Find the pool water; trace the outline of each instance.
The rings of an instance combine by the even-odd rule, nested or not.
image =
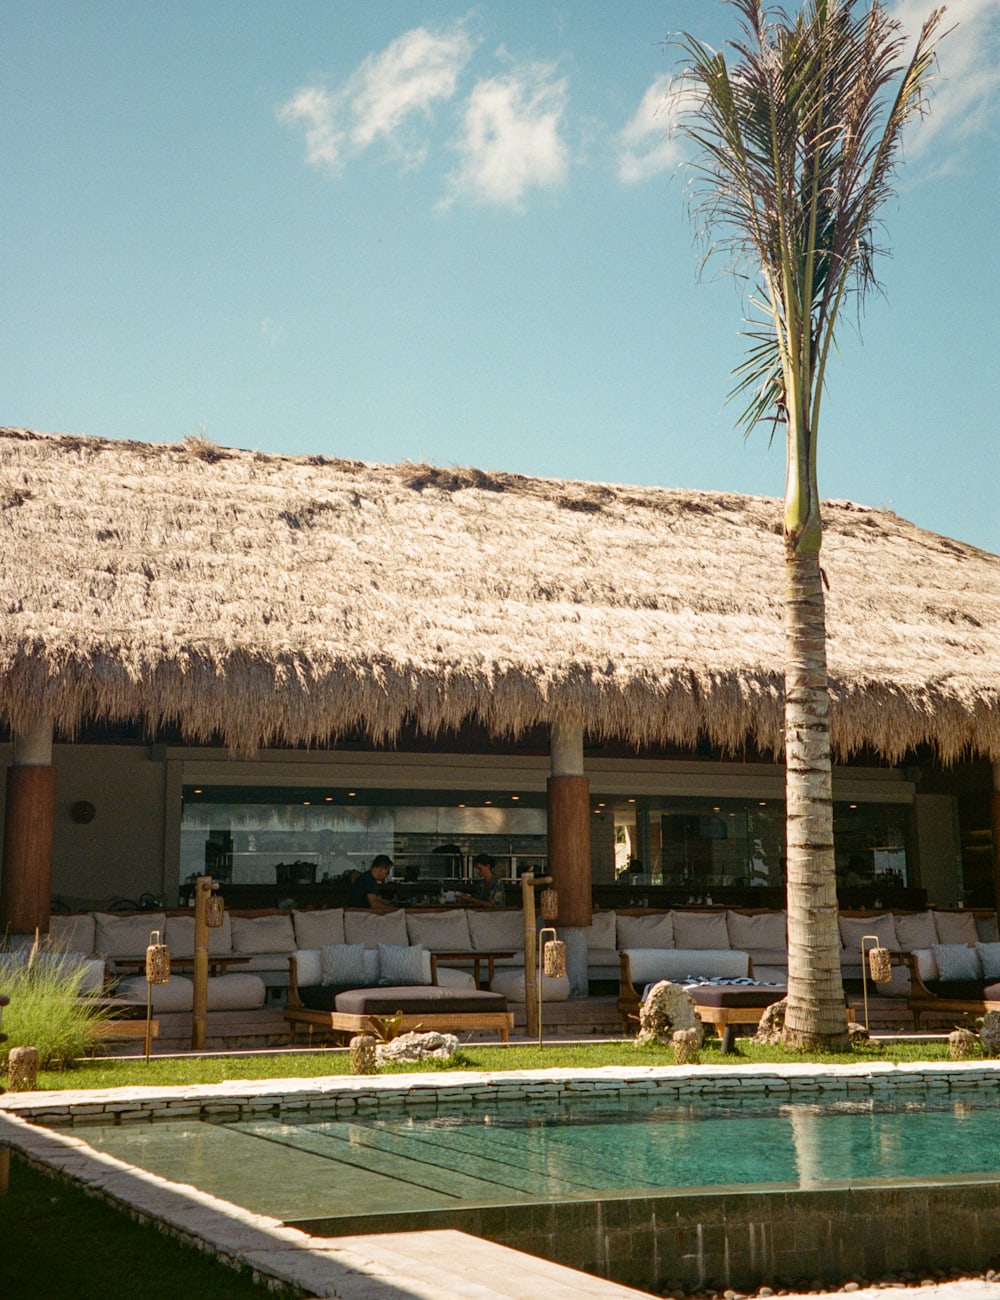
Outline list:
[[[926,1095],[897,1104],[874,1100],[783,1104],[697,1102],[693,1105],[651,1101],[554,1103],[542,1112],[538,1106],[464,1107],[452,1115],[422,1116],[397,1112],[346,1119],[260,1119],[227,1123],[177,1120],[86,1129],[90,1145],[176,1181],[191,1184],[251,1210],[288,1221],[480,1206],[539,1203],[709,1187],[821,1188],[883,1179],[901,1185],[962,1175],[1000,1175],[1000,1096],[991,1091],[958,1103]]]

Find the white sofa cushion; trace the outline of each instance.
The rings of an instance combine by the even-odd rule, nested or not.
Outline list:
[[[589,954],[616,952],[617,946],[616,915],[614,911],[598,911],[593,913],[591,923],[586,932],[588,950]]]
[[[928,949],[939,941],[933,915],[929,910],[919,913],[895,915],[895,928],[900,950],[908,952],[918,949]]]
[[[491,990],[504,995],[509,1002],[525,1002],[525,973],[523,968],[517,969],[497,970],[491,983]],[[550,977],[542,973],[542,1002],[565,1001],[569,999],[571,987],[569,976]],[[532,998],[537,998],[537,990],[532,987],[531,994]]]
[[[438,966],[437,973],[437,982],[439,987],[448,988],[474,989],[477,987],[473,973],[469,971],[443,966]]]
[[[959,910],[957,911],[938,911],[933,914],[939,945],[963,945],[974,946],[979,940],[974,917],[970,912]]]
[[[406,927],[409,943],[423,945],[431,951],[468,951],[473,947],[466,911],[459,909],[454,911],[435,913],[407,912],[406,917]]]
[[[975,946],[978,954],[982,971],[983,981],[990,982],[1000,981],[1000,942],[992,942],[990,943],[980,943]]]
[[[618,913],[616,917],[616,945],[619,950],[635,948],[670,948],[674,947],[673,915],[669,912],[634,916]]]
[[[164,912],[152,912],[131,916],[122,916],[97,912],[95,916],[96,926],[94,951],[112,957],[139,957],[144,956],[152,931],[159,931],[162,937],[165,930],[166,916]]]
[[[758,952],[787,952],[786,913],[782,911],[747,915],[730,910],[726,914],[726,924],[730,947],[749,951],[752,955]],[[754,967],[758,959],[754,956]]]
[[[379,971],[379,983],[388,986],[405,986],[431,983],[430,953],[420,945],[390,945],[380,944],[378,949]]]
[[[148,986],[145,976],[130,977],[121,981],[115,995],[127,1001],[146,1004],[147,989],[151,990],[152,1009],[155,1014],[162,1014],[174,1012],[191,1012],[193,1005],[193,984],[191,979],[183,976],[171,975],[166,983]]]
[[[714,950],[686,950],[653,948],[627,950],[632,985],[639,991],[648,983],[664,979],[680,982],[690,976],[706,978],[739,978],[748,976],[750,967],[749,954],[734,949]]]
[[[673,914],[673,944],[676,949],[701,949],[722,950],[731,947],[725,912],[694,912],[675,910]]]
[[[374,983],[377,978],[377,962],[371,978],[365,968],[364,954],[365,950],[361,943],[355,944],[335,944],[323,945],[320,950],[321,976],[321,983],[325,985],[350,986],[360,987]]]
[[[1000,927],[996,913],[985,916],[976,916],[975,921],[977,933],[980,941],[984,943],[993,943],[1000,942]]]
[[[265,983],[256,975],[240,972],[209,978],[207,982],[207,1010],[250,1010],[259,1008],[264,1006],[266,995]]]
[[[313,911],[296,910],[292,913],[295,938],[299,947],[305,949],[318,948],[330,944],[341,944],[345,942],[344,913],[343,907]]]
[[[974,981],[982,979],[982,969],[977,949],[960,943],[934,945],[932,950],[938,971],[938,978],[942,981]]]
[[[896,934],[894,917],[889,913],[865,918],[839,916],[839,926],[841,945],[841,964],[855,966],[861,964],[861,943],[864,936],[873,936],[878,939],[879,945],[891,951],[901,951]],[[866,951],[874,944],[865,944]]]
[[[51,947],[60,951],[90,954],[96,952],[96,921],[94,915],[85,913],[65,916],[53,915],[50,920],[49,941]]]
[[[401,909],[396,911],[381,914],[365,910],[347,910],[344,914],[344,935],[346,944],[361,943],[367,948],[376,950],[380,944],[403,945],[408,943],[405,911]]]
[[[508,963],[523,962],[524,936],[524,914],[519,911],[489,910],[477,911],[473,910],[466,913],[473,950],[478,951],[509,950],[522,955],[511,959],[505,959]]]
[[[939,979],[938,969],[933,950],[933,945],[926,948],[919,948],[911,950],[913,956],[916,962],[918,976],[923,981]]]
[[[304,988],[322,984],[322,957],[320,948],[314,949],[298,949],[294,954],[296,965],[296,983]]]
[[[232,945],[234,953],[243,955],[278,954],[289,954],[296,949],[295,935],[291,916],[287,912],[274,915],[250,918],[235,916],[231,917],[232,931]]]
[[[195,920],[194,916],[167,916],[163,940],[169,947],[173,958],[192,958],[194,953],[194,942]],[[232,919],[227,911],[224,915],[222,926],[208,928],[208,951],[210,955],[225,955],[232,952]]]

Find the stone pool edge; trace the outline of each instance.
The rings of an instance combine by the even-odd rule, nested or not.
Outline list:
[[[789,1064],[712,1067],[641,1066],[519,1071],[424,1073],[371,1076],[324,1076],[306,1079],[235,1080],[212,1084],[46,1091],[0,1095],[0,1113],[19,1116],[36,1124],[78,1125],[202,1117],[247,1119],[281,1110],[285,1113],[360,1114],[387,1107],[411,1110],[445,1109],[464,1104],[567,1099],[583,1095],[617,1097],[658,1096],[671,1099],[726,1095],[800,1098],[811,1093],[825,1098],[837,1094],[859,1097],[907,1088],[949,1092],[984,1086],[1000,1086],[1000,1059],[941,1063],[872,1063],[825,1066]]]
[[[319,1239],[188,1186],[175,1183],[95,1150],[73,1131],[54,1132],[47,1123],[73,1129],[96,1123],[150,1122],[158,1118],[248,1118],[275,1113],[339,1115],[368,1114],[382,1107],[426,1114],[463,1105],[529,1100],[540,1103],[581,1096],[691,1098],[712,1095],[787,1097],[861,1097],[928,1089],[948,1095],[982,1087],[1000,1087],[1000,1061],[846,1065],[824,1067],[800,1065],[725,1067],[604,1067],[594,1070],[553,1070],[241,1081],[207,1085],[7,1094],[0,1097],[0,1144],[106,1198],[131,1215],[158,1223],[168,1231],[261,1276],[299,1288],[307,1295],[361,1300],[393,1293],[395,1283],[407,1282],[405,1294],[433,1299],[483,1293],[456,1288],[458,1268],[480,1289],[484,1276],[505,1277],[504,1296],[585,1297],[612,1300],[649,1294],[453,1230]],[[449,1260],[448,1274],[433,1264],[434,1258]],[[508,1288],[521,1277],[524,1290]]]

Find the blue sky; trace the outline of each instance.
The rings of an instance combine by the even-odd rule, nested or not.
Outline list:
[[[735,34],[736,12],[717,0],[511,0],[474,6],[383,0],[35,0],[5,5],[0,16],[0,143],[1,423],[44,430],[172,442],[196,432],[224,445],[382,461],[408,460],[628,483],[782,494],[785,454],[763,429],[744,441],[725,397],[742,350],[740,293],[720,268],[703,276],[661,96],[677,61],[663,40],[684,29],[716,45]],[[1000,552],[1000,461],[997,226],[1000,215],[1000,0],[954,0],[932,117],[912,135],[886,222],[885,296],[870,300],[860,333],[847,321],[829,378],[821,432],[821,493],[893,509],[924,527]],[[908,0],[894,9],[910,24],[932,5]]]

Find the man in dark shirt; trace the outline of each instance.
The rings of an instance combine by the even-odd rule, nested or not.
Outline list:
[[[354,908],[365,908],[381,914],[397,910],[395,906],[384,899],[381,895],[381,888],[392,870],[393,862],[387,855],[378,855],[373,861],[371,867],[354,881],[349,896],[348,906]]]

